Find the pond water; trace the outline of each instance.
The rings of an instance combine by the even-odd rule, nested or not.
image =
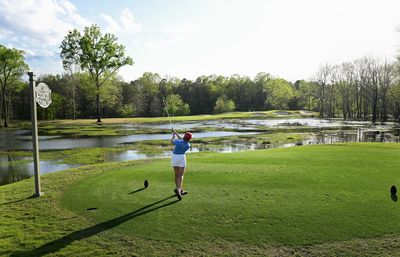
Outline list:
[[[41,150],[55,150],[92,147],[112,147],[127,143],[149,140],[167,140],[171,138],[171,134],[140,134],[136,135],[116,136],[81,137],[69,138],[58,136],[39,136],[39,144]],[[7,137],[3,137],[0,143],[0,150],[6,151],[11,150],[32,150],[32,145],[31,136],[23,135],[11,135]],[[215,137],[223,137],[247,134],[255,134],[255,132],[250,132],[242,133],[244,132],[221,131],[210,131],[208,132],[200,132],[196,133],[196,138]]]
[[[32,157],[27,157],[11,156],[0,156],[0,185],[8,184],[22,180],[33,176],[33,171],[34,169],[33,164]],[[80,165],[65,164],[59,161],[48,160],[44,161],[40,161],[40,173],[45,174],[51,172],[63,170],[75,167]],[[16,161],[21,162],[20,164],[15,165],[11,165],[8,163]]]
[[[189,130],[198,128],[211,127],[225,129],[250,130],[259,129],[256,127],[285,128],[290,128],[298,126],[302,126],[310,128],[323,128],[362,127],[367,127],[371,126],[371,123],[366,121],[345,121],[337,119],[301,118],[281,118],[277,119],[239,119],[217,120],[213,120],[197,122],[182,122],[173,124],[174,128],[178,130]],[[141,126],[145,127],[163,129],[169,129],[171,124],[142,124]],[[386,123],[382,125],[375,125],[374,128],[382,128],[393,127],[394,123]],[[126,125],[132,127],[138,125]]]
[[[191,152],[209,151],[216,152],[236,152],[246,150],[264,149],[286,147],[292,147],[297,145],[322,144],[352,142],[399,142],[399,137],[390,132],[393,124],[387,124],[376,126],[372,128],[368,122],[353,122],[335,121],[312,119],[290,119],[256,120],[232,120],[232,123],[225,121],[188,122],[180,124],[174,124],[175,129],[182,130],[200,127],[239,128],[253,129],[257,126],[284,127],[298,126],[315,127],[336,127],[351,126],[358,129],[351,131],[344,131],[324,133],[314,133],[308,139],[301,142],[286,144],[261,144],[237,142],[233,141],[225,144],[219,147],[209,147],[207,146],[197,147],[194,141]],[[40,150],[67,149],[81,147],[111,147],[126,143],[148,140],[165,140],[170,139],[171,134],[142,134],[138,135],[80,138],[66,138],[59,136],[40,136]],[[33,176],[33,165],[31,157],[15,157],[4,155],[0,157],[0,185],[11,183]],[[28,150],[32,149],[30,130],[19,130],[17,131],[0,131],[0,150],[6,151],[13,150]],[[109,162],[146,159],[151,158],[163,158],[171,155],[170,151],[157,154],[145,154],[135,150],[128,150],[120,152],[109,152],[104,159]],[[78,166],[63,163],[59,161],[40,161],[40,170],[41,174],[58,171]],[[196,132],[196,138],[213,137],[223,137],[247,134],[256,134],[255,132],[247,131],[242,132],[220,131]],[[155,128],[168,129],[170,124],[158,124],[150,127]],[[128,124],[123,126],[127,129],[132,126],[132,129],[137,129],[137,126]],[[9,162],[17,162],[21,164],[10,165]],[[141,126],[151,126],[146,124]]]

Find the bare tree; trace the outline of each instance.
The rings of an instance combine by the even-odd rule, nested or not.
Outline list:
[[[326,92],[331,71],[332,67],[328,64],[324,64],[326,65],[322,65],[316,75],[316,79],[315,80],[318,86],[318,91],[317,93],[320,104],[320,117],[323,118],[324,116],[325,108],[325,104]]]
[[[380,92],[379,90],[379,99],[381,108],[380,109],[380,119],[382,122],[386,122],[388,117],[387,118],[388,112],[388,96],[390,88],[392,85],[394,80],[395,70],[394,65],[388,63],[386,59],[384,63],[384,64],[379,67],[378,79]]]
[[[355,82],[356,88],[356,108],[357,118],[360,119],[366,119],[368,115],[368,109],[369,111],[368,103],[369,103],[367,95],[367,86],[369,82],[368,71],[367,67],[369,61],[367,57],[364,57],[364,58],[356,60],[355,63],[355,68],[356,78]]]
[[[353,63],[348,62],[341,64],[339,69],[338,76],[338,91],[341,98],[342,109],[343,119],[350,119],[354,118],[354,108],[353,103],[355,102],[357,89],[356,78],[355,67]]]

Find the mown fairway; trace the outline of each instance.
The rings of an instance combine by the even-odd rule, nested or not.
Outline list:
[[[84,231],[90,235],[109,230],[153,242],[167,243],[178,243],[189,245],[205,245],[220,241],[235,242],[253,247],[262,247],[266,245],[277,245],[296,246],[325,243],[363,238],[380,237],[384,235],[398,235],[400,231],[400,203],[392,200],[388,189],[394,184],[400,186],[400,144],[372,144],[346,144],[313,146],[224,154],[197,154],[188,156],[188,171],[185,177],[185,189],[190,192],[181,202],[172,196],[174,187],[172,171],[168,160],[156,161],[111,171],[88,177],[69,188],[62,199],[62,206],[88,218],[96,225]],[[150,188],[140,191],[146,178],[150,183]],[[88,207],[98,209],[87,211]]]

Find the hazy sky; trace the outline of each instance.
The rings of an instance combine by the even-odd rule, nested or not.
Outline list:
[[[85,26],[95,23],[100,25],[102,31],[114,33],[126,47],[127,53],[136,61],[133,66],[125,67],[119,72],[127,82],[142,75],[146,71],[182,78],[194,79],[199,76],[215,74],[229,76],[235,74],[253,77],[259,72],[266,72],[292,81],[311,78],[322,63],[338,64],[368,55],[380,58],[392,59],[398,52],[400,44],[400,33],[396,31],[400,24],[400,0],[394,0],[167,0],[128,1],[124,0],[82,0],[0,0],[0,44],[25,50],[27,61],[33,71],[38,74],[63,72],[59,54],[59,45],[68,31],[74,28],[81,30]]]

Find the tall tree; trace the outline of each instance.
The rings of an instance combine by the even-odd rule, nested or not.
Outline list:
[[[353,105],[356,100],[355,98],[356,94],[356,84],[355,82],[356,78],[355,67],[353,63],[342,63],[339,67],[337,82],[337,87],[339,95],[341,101],[343,118],[345,119],[349,119],[353,118]]]
[[[296,93],[291,84],[287,81],[283,79],[279,78],[273,78],[275,79],[270,79],[266,84],[266,89],[268,96],[266,100],[266,104],[272,108],[277,109],[285,110],[289,109],[289,104],[292,99],[296,96]]]
[[[390,88],[392,85],[394,78],[395,70],[395,66],[391,64],[389,64],[386,59],[385,61],[381,66],[379,72],[379,77],[378,77],[380,88],[380,93],[379,95],[381,108],[380,109],[380,119],[382,122],[386,122],[388,117],[387,118],[388,110],[388,97]]]
[[[72,81],[72,105],[73,109],[72,114],[74,120],[76,116],[76,77],[73,75],[80,70],[79,61],[81,51],[79,43],[80,39],[80,33],[75,29],[70,31],[62,42],[61,47],[61,52],[60,56],[61,56],[64,69],[70,73]]]
[[[354,62],[355,66],[356,76],[356,108],[357,118],[360,119],[366,119],[368,114],[368,100],[367,87],[369,83],[369,76],[368,67],[369,59],[366,57],[359,59]]]
[[[138,111],[141,116],[158,116],[162,114],[163,110],[162,98],[160,99],[159,83],[162,81],[158,73],[145,72],[142,76],[135,81],[139,91],[140,91],[140,99],[138,107]]]
[[[297,106],[298,108],[307,109],[310,111],[316,106],[316,102],[315,95],[316,87],[315,83],[308,82],[304,80],[299,80],[294,83],[295,90],[296,89],[297,90],[298,100]]]
[[[78,63],[81,69],[88,71],[95,84],[96,89],[97,122],[101,122],[100,101],[100,88],[117,70],[126,65],[132,65],[133,61],[131,57],[125,55],[125,47],[117,43],[117,39],[113,34],[107,33],[103,35],[98,25],[94,25],[84,28],[83,36],[80,32],[75,30],[71,31],[64,39],[60,47],[61,49],[61,57],[67,64],[78,60]]]
[[[325,107],[325,101],[329,78],[332,68],[330,65],[326,64],[322,66],[321,66],[316,76],[316,82],[319,88],[318,92],[318,96],[320,104],[320,117],[322,118],[324,117]]]
[[[378,64],[376,60],[369,58],[367,69],[368,69],[368,80],[367,87],[368,93],[367,95],[371,104],[372,116],[372,121],[373,125],[376,122],[378,113],[379,88],[379,75],[380,69]]]
[[[8,127],[8,122],[9,114],[8,110],[10,105],[10,100],[8,96],[11,88],[22,76],[29,68],[24,59],[23,51],[13,48],[8,48],[0,44],[0,84],[1,88],[0,109],[0,128],[3,121],[4,127]]]

